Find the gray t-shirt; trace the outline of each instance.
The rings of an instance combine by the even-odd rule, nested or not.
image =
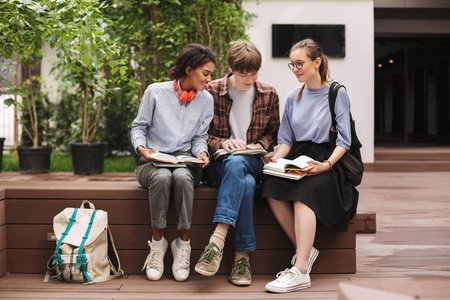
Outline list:
[[[231,135],[230,139],[238,139],[247,142],[247,131],[250,125],[252,119],[253,111],[253,104],[255,97],[255,88],[253,85],[250,89],[241,91],[233,89],[228,83],[228,92],[230,97],[233,101],[232,107],[231,107],[229,119],[231,131]]]

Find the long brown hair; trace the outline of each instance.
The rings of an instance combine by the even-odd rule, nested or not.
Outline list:
[[[305,39],[299,42],[298,42],[290,48],[290,53],[295,50],[304,49],[306,54],[310,59],[314,61],[315,59],[320,58],[321,59],[321,63],[319,67],[319,71],[322,83],[326,82],[329,77],[328,61],[328,57],[325,55],[320,47],[314,40],[310,39]],[[294,102],[298,101],[302,94],[305,84],[303,84]]]

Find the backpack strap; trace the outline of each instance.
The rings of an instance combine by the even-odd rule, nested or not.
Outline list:
[[[328,95],[330,114],[331,112],[332,124],[332,130],[336,130],[336,123],[335,104],[339,88],[343,87],[346,88],[344,86],[335,81],[334,80],[331,84],[329,91],[329,97]]]
[[[76,217],[78,210],[78,208],[74,208],[73,214],[69,220],[69,223],[65,230],[62,234],[61,238],[58,242],[53,255],[53,259],[52,264],[55,264],[56,260],[59,258],[60,261],[59,247],[60,248],[62,242],[67,235],[72,226],[75,221],[76,223]]]
[[[87,261],[85,253],[84,245],[89,236],[89,234],[93,224],[95,215],[97,211],[98,210],[94,210],[91,217],[89,224],[84,237],[81,239],[83,239],[78,251],[77,262],[76,268],[77,266],[77,268],[82,270],[83,276],[86,281],[92,281],[92,279],[88,276],[87,271]]]

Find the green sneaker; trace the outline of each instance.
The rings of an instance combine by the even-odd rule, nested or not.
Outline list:
[[[242,258],[233,264],[231,273],[229,277],[230,280],[232,284],[239,286],[247,286],[251,284],[251,268],[249,263],[246,258]]]
[[[219,268],[222,258],[223,254],[223,250],[220,250],[218,246],[215,243],[211,242],[206,247],[195,267],[195,271],[200,274],[206,276],[212,276],[216,274]]]

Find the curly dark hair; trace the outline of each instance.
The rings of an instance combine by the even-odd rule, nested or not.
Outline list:
[[[169,76],[174,79],[183,79],[188,76],[185,71],[189,67],[195,69],[200,66],[206,63],[211,62],[215,63],[216,56],[214,52],[210,49],[202,45],[194,43],[192,43],[185,46],[179,54],[176,59],[175,66],[171,68],[169,72]]]

